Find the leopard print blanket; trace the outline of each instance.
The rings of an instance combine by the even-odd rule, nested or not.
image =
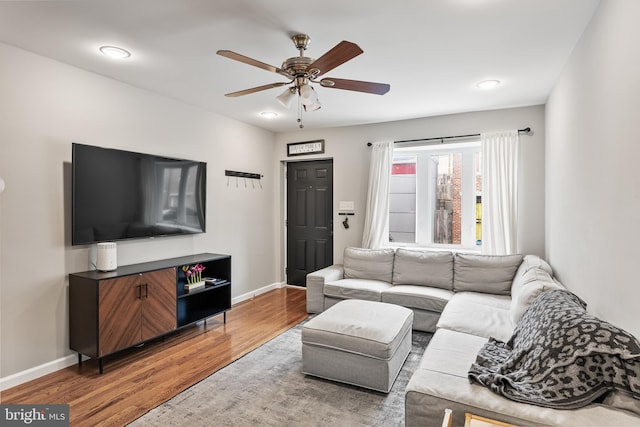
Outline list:
[[[628,333],[587,313],[585,303],[572,293],[564,290],[555,290],[542,293],[527,310],[507,343],[491,338],[478,353],[476,361],[471,367],[468,374],[470,379],[511,400],[557,409],[573,409],[585,406],[612,390],[623,390],[640,400],[640,342]]]

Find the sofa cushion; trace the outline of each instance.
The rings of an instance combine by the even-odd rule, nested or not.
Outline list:
[[[513,332],[513,326],[510,319],[510,297],[504,296],[470,292],[461,292],[454,295],[444,309],[437,324],[437,329],[447,329],[486,338],[493,337],[503,340],[508,340]]]
[[[343,261],[344,269],[344,279],[368,279],[384,281],[390,283],[392,282],[392,277],[395,251],[392,249],[367,249],[351,247],[347,247],[344,251]]]
[[[523,255],[509,255],[499,256],[485,255],[463,254],[457,253],[454,258],[454,292],[468,291],[502,295],[510,295],[512,283],[516,272],[522,261]]]
[[[640,400],[635,398],[629,393],[619,390],[612,390],[606,397],[603,402],[604,405],[623,410],[631,412],[640,417]]]
[[[545,270],[538,267],[528,269],[518,280],[518,285],[514,284],[512,288],[512,297],[510,309],[510,317],[513,327],[518,323],[527,309],[535,300],[539,295],[546,291],[556,289],[564,289],[558,282],[554,281],[550,274]]]
[[[336,281],[326,283],[324,287],[324,295],[330,297],[342,299],[357,299],[373,301],[381,301],[381,293],[385,290],[392,287],[392,285],[384,281],[365,279],[343,279]]]
[[[523,269],[523,273],[533,268],[540,268],[544,270],[551,275],[554,275],[551,266],[543,259],[536,255],[529,254],[524,256],[521,266]]]
[[[412,250],[401,248],[396,249],[393,273],[393,285],[420,285],[453,290],[453,254],[448,252]]]
[[[381,301],[399,305],[410,308],[426,310],[440,313],[444,308],[454,294],[448,290],[422,286],[416,285],[396,285],[383,291],[381,297]]]
[[[549,276],[553,275],[552,269],[546,261],[535,255],[527,255],[523,258],[522,262],[518,268],[512,283],[511,293],[512,297],[517,294],[524,284],[529,282],[533,279],[530,275],[524,276],[533,269],[545,271]]]

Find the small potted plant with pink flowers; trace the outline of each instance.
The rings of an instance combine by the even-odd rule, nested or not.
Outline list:
[[[183,272],[184,272],[187,282],[185,285],[185,289],[188,291],[199,288],[205,286],[205,282],[202,277],[202,273],[206,268],[201,264],[197,264],[192,266],[187,265],[182,267]]]

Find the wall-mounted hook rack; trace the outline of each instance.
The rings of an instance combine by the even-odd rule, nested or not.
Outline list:
[[[260,179],[264,176],[263,175],[255,173],[242,172],[229,170],[225,170],[225,176],[238,177],[236,178]]]
[[[244,179],[244,187],[248,189],[247,179],[257,180],[261,190],[263,188],[262,184],[261,179],[263,175],[255,173],[244,172],[228,170],[225,170],[225,175],[227,178],[227,188],[230,184],[229,180],[231,176],[236,178],[235,183],[238,189],[238,179],[240,178]],[[255,190],[255,181],[251,181],[252,187]]]

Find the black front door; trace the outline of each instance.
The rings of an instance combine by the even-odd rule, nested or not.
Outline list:
[[[287,283],[293,285],[306,286],[306,274],[333,264],[333,165],[332,160],[320,160],[318,161],[291,162],[287,166]]]

